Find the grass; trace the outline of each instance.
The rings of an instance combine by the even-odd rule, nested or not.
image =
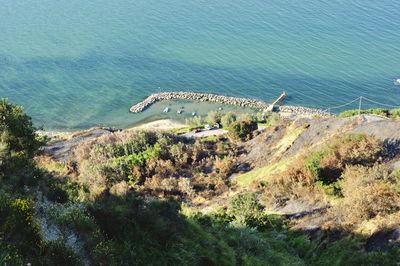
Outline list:
[[[64,163],[58,162],[54,160],[49,157],[44,156],[40,156],[36,158],[36,162],[39,167],[46,170],[51,173],[56,174],[60,176],[64,176],[68,174],[68,170],[66,165]]]
[[[178,135],[183,134],[190,132],[191,128],[192,127],[186,126],[188,127],[181,127],[168,130],[167,132]]]
[[[201,142],[211,142],[215,143],[220,139],[218,138],[220,137],[216,136],[210,135],[212,136],[207,136],[200,139]]]
[[[275,174],[284,170],[289,166],[291,162],[293,162],[294,158],[286,158],[280,160],[278,162],[268,165],[264,167],[258,168],[243,174],[235,176],[233,179],[233,181],[240,185],[247,185],[255,181],[259,181],[264,180],[270,175]],[[304,127],[294,127],[292,126],[287,129],[287,134],[276,144],[277,154],[279,155],[286,151],[306,128]]]
[[[245,186],[255,181],[260,181],[265,180],[270,176],[285,170],[290,164],[293,160],[295,158],[286,158],[288,159],[283,159],[276,163],[263,167],[255,169],[243,174],[235,176],[232,181],[238,184],[238,185]]]
[[[266,128],[267,127],[271,125],[268,123],[262,122],[258,122],[257,124],[259,129],[262,128]]]
[[[276,147],[278,150],[276,154],[280,154],[287,150],[300,135],[302,133],[307,129],[304,127],[299,127],[295,128],[292,126],[286,130],[287,134],[280,140],[276,146]]]

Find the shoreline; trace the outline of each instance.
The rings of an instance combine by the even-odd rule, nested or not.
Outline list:
[[[134,105],[130,108],[130,112],[135,113],[143,112],[152,105],[162,101],[173,100],[186,100],[194,102],[203,102],[218,103],[227,105],[231,105],[243,107],[256,108],[261,110],[271,112],[271,104],[262,101],[249,98],[233,97],[207,93],[183,92],[162,92],[158,93],[152,94],[140,102]],[[61,129],[38,130],[37,133],[41,135],[58,138],[58,137],[65,138],[72,136],[78,132],[83,132],[97,128],[111,131],[143,129],[146,130],[165,130],[186,127],[186,125],[180,121],[170,118],[154,118],[152,119],[146,119],[138,122],[126,127],[116,127],[104,125],[92,126],[86,128],[66,129],[65,130]],[[300,106],[278,105],[274,105],[273,111],[279,115],[286,118],[305,117],[332,117],[333,115],[320,109]]]
[[[257,108],[266,111],[271,111],[279,113],[290,113],[296,115],[301,115],[316,116],[329,117],[333,115],[320,109],[298,106],[277,106],[266,103],[266,102],[255,99],[227,96],[209,93],[205,93],[187,92],[179,91],[177,92],[161,92],[152,94],[143,100],[136,104],[131,106],[132,107],[128,110],[133,113],[141,113],[154,104],[158,102],[169,100],[185,100],[201,102],[207,102],[238,106],[243,107]]]
[[[36,131],[39,135],[46,136],[53,138],[70,138],[77,134],[82,134],[80,133],[91,131],[95,129],[101,129],[111,131],[119,131],[124,130],[128,131],[133,130],[166,130],[182,128],[187,127],[187,125],[181,122],[171,119],[156,119],[156,120],[140,123],[134,125],[130,127],[124,128],[118,128],[102,126],[98,126],[90,127],[82,129],[78,129],[69,131],[51,130],[40,130]]]

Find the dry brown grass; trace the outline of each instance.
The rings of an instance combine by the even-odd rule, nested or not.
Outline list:
[[[120,190],[115,185],[125,182],[131,187],[148,195],[164,197],[177,197],[193,198],[196,193],[206,198],[214,196],[227,189],[228,177],[234,169],[236,162],[236,150],[235,145],[229,142],[197,141],[189,143],[181,141],[174,136],[163,133],[148,133],[137,131],[119,132],[99,137],[95,140],[87,142],[77,148],[75,155],[78,165],[79,182],[86,185],[96,196],[108,189],[112,189],[116,194]],[[137,165],[129,162],[136,159],[128,156],[142,153],[152,147],[156,142],[161,151],[154,156],[141,157],[142,162]],[[115,160],[122,157],[122,161]]]
[[[400,197],[398,193],[395,189],[396,181],[392,176],[386,166],[380,165],[371,167],[353,166],[347,168],[344,174],[344,178],[341,182],[343,197],[331,210],[330,217],[337,219],[331,226],[341,227],[350,230],[358,230],[370,221],[374,220],[374,227],[385,228],[390,226],[390,219],[385,219],[399,212],[400,208]]]
[[[367,137],[359,135],[348,135],[340,138],[336,137],[328,142],[326,150],[322,152],[314,153],[299,158],[285,171],[270,178],[264,189],[264,195],[265,201],[274,206],[284,205],[287,200],[298,199],[309,202],[325,202],[327,206],[332,206],[324,219],[326,228],[338,228],[351,231],[359,230],[367,225],[376,228],[385,228],[394,225],[388,217],[397,217],[400,209],[400,196],[397,190],[399,182],[389,168],[383,164],[380,156],[382,148],[382,143],[374,137]]]

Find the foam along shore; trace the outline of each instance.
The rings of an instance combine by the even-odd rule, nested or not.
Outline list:
[[[130,112],[134,113],[138,113],[142,112],[152,105],[158,102],[168,100],[186,100],[204,102],[208,102],[224,104],[245,107],[255,108],[263,110],[267,110],[274,109],[274,111],[281,112],[296,114],[301,115],[322,116],[324,117],[331,116],[330,114],[319,109],[310,108],[297,106],[275,106],[271,109],[271,105],[265,102],[258,100],[247,98],[245,98],[226,96],[208,93],[184,92],[161,92],[159,93],[152,94],[142,101],[134,105],[130,108]]]

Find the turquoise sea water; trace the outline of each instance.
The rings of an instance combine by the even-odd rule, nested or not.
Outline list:
[[[185,90],[217,93],[235,96],[245,96],[270,101],[284,90],[289,94],[288,104],[325,108],[349,101],[361,95],[390,105],[400,105],[400,87],[394,85],[393,80],[400,77],[400,1],[396,0],[210,0],[122,0],[104,1],[94,0],[80,1],[28,0],[22,1],[0,0],[0,95],[23,105],[37,124],[49,129],[61,129],[85,127],[99,124],[125,126],[161,113],[162,105],[140,114],[128,114],[129,107],[152,92],[167,90]]]

